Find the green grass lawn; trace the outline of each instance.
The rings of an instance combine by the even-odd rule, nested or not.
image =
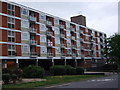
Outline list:
[[[39,81],[35,82],[24,83],[18,84],[13,84],[3,85],[2,88],[32,88],[36,87],[47,86],[52,85],[65,83],[77,81],[91,79],[93,78],[104,77],[104,75],[68,75],[70,76],[66,75],[64,76],[49,76],[44,78],[48,80],[47,81],[37,82]]]

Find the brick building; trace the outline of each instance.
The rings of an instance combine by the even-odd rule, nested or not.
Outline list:
[[[38,65],[43,67],[47,69],[51,66],[54,65],[70,65],[76,67],[76,66],[87,67],[92,67],[101,64],[103,61],[103,56],[105,43],[104,41],[106,37],[106,33],[100,32],[91,28],[86,27],[86,22],[85,17],[81,15],[77,16],[71,17],[71,21],[65,20],[61,18],[42,12],[22,5],[13,2],[5,1],[0,1],[0,13],[0,21],[1,19],[0,28],[0,58],[2,61],[3,68],[8,67],[10,67],[16,65],[22,68],[29,65],[30,64]]]

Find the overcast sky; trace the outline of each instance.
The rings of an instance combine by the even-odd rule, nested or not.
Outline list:
[[[104,32],[109,36],[113,34],[118,31],[118,3],[116,2],[40,2],[36,1],[38,2],[19,2],[19,3],[33,8],[50,14],[63,18],[67,20],[70,20],[70,17],[73,16],[81,14],[86,16],[87,22],[87,26],[91,28],[96,29],[96,30]]]

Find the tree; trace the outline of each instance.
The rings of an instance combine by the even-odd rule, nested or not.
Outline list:
[[[109,62],[115,62],[118,66],[120,70],[120,35],[119,34],[115,34],[113,35],[108,38],[107,38],[105,42],[106,42],[105,51],[105,56]]]

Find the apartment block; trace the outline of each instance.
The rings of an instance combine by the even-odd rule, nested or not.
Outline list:
[[[16,3],[2,0],[4,1],[0,1],[0,8],[0,20],[1,20],[0,27],[0,57],[2,61],[2,64],[3,68],[8,68],[17,66],[21,68],[23,68],[29,65],[36,65],[46,68],[44,69],[49,69],[50,66],[55,65],[70,65],[74,67],[94,67],[101,64],[103,62],[104,56],[103,57],[104,51],[106,34],[102,32],[93,29],[86,26],[86,23],[85,16],[79,15],[81,16],[77,16],[71,17],[71,21],[66,20],[59,17],[48,14]]]

